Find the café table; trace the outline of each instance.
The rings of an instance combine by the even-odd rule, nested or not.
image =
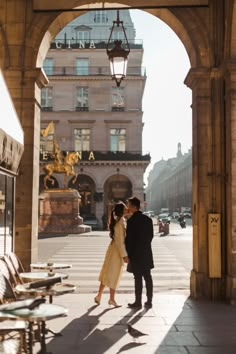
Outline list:
[[[54,275],[55,270],[69,269],[73,266],[71,264],[59,263],[47,262],[43,262],[41,263],[34,263],[30,264],[30,266],[32,270],[47,270],[50,275]]]
[[[14,289],[19,295],[23,295],[29,297],[33,297],[40,296],[44,297],[49,296],[49,303],[53,303],[53,296],[57,296],[71,293],[75,292],[76,288],[77,287],[72,284],[62,283],[56,283],[49,287],[44,287],[44,286],[36,288],[30,286],[34,283],[29,282],[29,283],[22,284],[18,284]]]
[[[23,280],[28,281],[32,281],[43,280],[52,278],[56,278],[60,277],[63,279],[67,279],[68,277],[68,275],[64,273],[53,273],[49,271],[50,272],[37,272],[31,271],[33,272],[26,272],[20,273],[20,276]]]
[[[46,321],[61,317],[67,316],[68,311],[65,307],[53,304],[41,304],[35,308],[26,308],[35,300],[29,299],[22,301],[16,301],[10,304],[0,305],[0,320],[8,319],[9,320],[23,320],[28,322],[29,328],[28,335],[29,333],[28,347],[29,345],[29,354],[33,354],[33,340],[34,336],[33,325],[35,323],[41,324],[40,342],[41,348],[40,354],[48,354],[46,347],[46,335],[47,331],[46,326]],[[25,308],[20,308],[22,304],[24,304]]]

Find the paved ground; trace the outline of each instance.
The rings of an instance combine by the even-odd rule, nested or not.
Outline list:
[[[153,245],[156,263],[156,267],[153,273],[155,288],[153,308],[147,311],[143,309],[136,312],[129,309],[126,304],[133,301],[133,278],[124,271],[116,301],[123,306],[119,308],[112,308],[107,303],[109,294],[105,293],[100,306],[94,305],[94,295],[98,285],[97,276],[108,240],[105,233],[52,238],[44,238],[39,241],[40,247],[40,260],[47,260],[69,262],[73,265],[67,282],[75,283],[78,287],[76,293],[55,298],[53,303],[62,305],[68,308],[68,316],[60,319],[49,321],[47,325],[54,330],[62,332],[63,336],[59,337],[51,337],[47,339],[48,350],[56,354],[116,354],[120,353],[135,354],[227,354],[236,354],[236,307],[225,304],[196,301],[189,297],[189,277],[188,262],[183,263],[173,250],[172,236],[175,243],[179,240],[181,245],[190,245],[189,250],[191,250],[191,240],[188,233],[173,227],[172,235],[165,237],[160,237],[156,234]],[[127,322],[148,335],[134,341],[127,332]]]

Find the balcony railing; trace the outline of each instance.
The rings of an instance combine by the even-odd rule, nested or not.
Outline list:
[[[103,40],[99,39],[95,39],[81,40],[73,38],[57,38],[53,40],[51,44],[50,49],[82,49],[106,49],[107,45],[107,41],[108,39]],[[128,39],[128,41],[130,49],[142,49],[143,47],[143,41],[140,39]]]
[[[114,152],[112,151],[92,151],[93,152],[94,160],[89,160],[92,161],[146,161],[150,162],[151,158],[149,153],[143,154],[139,151],[131,151],[127,152],[127,151],[123,152],[119,151]],[[40,152],[40,160],[41,162],[45,161],[45,162],[54,160],[54,156],[53,152],[45,151],[44,152]],[[82,161],[87,161],[91,155],[91,151],[79,151],[80,156],[79,160]],[[62,151],[62,152],[65,156],[67,152],[66,151]]]
[[[112,111],[118,112],[122,111],[122,113],[125,109],[125,107],[123,106],[113,106],[112,109]]]
[[[93,66],[89,66],[88,68],[82,67],[72,67],[68,66],[58,67],[50,67],[44,66],[43,68],[47,76],[110,76],[110,69],[107,65],[107,67]],[[146,68],[144,67],[129,67],[128,65],[127,72],[127,76],[146,76]]]
[[[87,106],[83,106],[85,107],[76,107],[76,111],[89,111],[89,107]]]
[[[45,106],[40,108],[42,109],[40,110],[45,111],[53,111],[53,107],[51,106]]]

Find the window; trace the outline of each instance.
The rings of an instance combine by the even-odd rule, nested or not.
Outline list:
[[[124,107],[124,88],[122,87],[112,87],[112,107]]]
[[[89,41],[89,31],[79,30],[77,31],[76,32],[76,37],[77,41]]]
[[[76,62],[76,71],[77,75],[87,75],[89,74],[88,69],[88,59],[82,58],[81,59],[77,59]]]
[[[49,75],[53,75],[53,59],[49,58],[46,58],[43,63],[43,68],[46,74]]]
[[[44,111],[45,110],[52,110],[52,87],[46,87],[42,89],[41,94],[41,105]]]
[[[88,110],[88,87],[77,87],[76,94],[76,109],[79,110]]]
[[[118,151],[125,152],[126,148],[126,129],[122,129],[110,129],[110,147],[111,151],[115,152]]]
[[[14,203],[14,177],[9,176],[5,175],[0,172],[0,255],[9,254],[13,249],[13,225]]]
[[[75,151],[89,151],[90,149],[90,129],[74,129],[74,143]]]
[[[95,10],[95,14],[94,21],[96,23],[104,23],[108,22],[107,11],[103,10],[97,10],[96,12]]]
[[[112,37],[112,39],[115,40],[124,40],[124,32],[119,30],[120,29],[116,28],[113,30]]]

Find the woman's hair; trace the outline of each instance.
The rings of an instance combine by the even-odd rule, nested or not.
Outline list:
[[[113,208],[111,212],[109,224],[110,236],[113,240],[114,236],[114,229],[116,222],[118,222],[123,215],[124,214],[124,210],[126,207],[126,206],[123,202],[120,202],[116,203],[114,208]]]

